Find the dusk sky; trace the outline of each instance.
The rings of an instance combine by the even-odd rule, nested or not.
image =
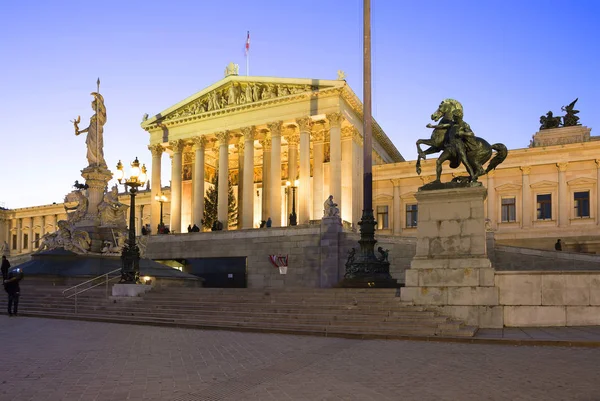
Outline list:
[[[98,76],[108,112],[104,135],[104,151],[109,169],[114,172],[117,161],[131,162],[136,156],[150,168],[149,137],[139,126],[144,112],[152,116],[222,79],[225,66],[231,61],[240,64],[240,74],[245,74],[244,45],[248,29],[251,35],[250,75],[298,78],[335,79],[338,68],[346,72],[349,86],[362,99],[362,0],[229,1],[104,1],[100,2],[23,0],[0,3],[0,55],[0,116],[2,189],[0,195],[0,206],[14,208],[62,202],[75,180],[83,181],[79,171],[87,166],[85,135],[75,136],[71,120],[81,115],[80,128],[86,128],[93,113],[90,105]],[[455,98],[464,104],[465,118],[475,133],[492,143],[503,142],[510,149],[527,147],[532,136],[539,128],[539,117],[550,110],[562,116],[561,107],[579,97],[580,123],[592,128],[592,135],[600,135],[600,51],[598,25],[600,1],[501,0],[443,0],[395,1],[372,0],[373,116],[407,160],[416,159],[415,140],[429,137],[432,131],[424,127],[443,98]],[[167,155],[163,156],[163,183],[168,184],[171,166]]]

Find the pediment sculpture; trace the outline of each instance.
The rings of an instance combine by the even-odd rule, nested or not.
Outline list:
[[[103,200],[98,207],[98,211],[100,218],[100,226],[105,227],[111,227],[124,228],[126,227],[127,211],[129,206],[118,201],[118,190],[117,185],[114,185],[111,190],[104,194]]]
[[[166,116],[165,120],[170,120],[236,106],[290,95],[304,92],[308,92],[318,90],[318,86],[311,85],[289,84],[262,83],[254,82],[234,82],[206,94],[174,112]]]

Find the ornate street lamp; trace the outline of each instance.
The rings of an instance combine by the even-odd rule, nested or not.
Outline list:
[[[290,181],[286,181],[286,187],[291,188],[292,192],[292,211],[289,217],[290,226],[296,226],[297,224],[297,217],[295,209],[295,196],[296,190],[299,184],[299,180],[295,180],[293,185],[292,186]]]
[[[163,194],[162,193],[158,195],[155,196],[155,200],[159,202],[160,204],[160,222],[158,226],[158,230],[157,233],[160,234],[162,233],[164,228],[163,217],[163,203],[168,201],[167,197]]]
[[[122,261],[121,278],[120,283],[138,283],[139,279],[139,262],[140,258],[139,249],[136,244],[135,225],[135,197],[139,187],[144,185],[147,180],[146,168],[144,164],[140,170],[140,164],[137,157],[131,164],[130,178],[124,178],[123,164],[119,160],[115,177],[120,184],[124,184],[126,191],[128,186],[131,199],[128,238],[123,248],[121,257]]]

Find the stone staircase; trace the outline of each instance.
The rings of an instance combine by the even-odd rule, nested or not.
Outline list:
[[[105,287],[99,287],[79,295],[77,300],[64,298],[62,291],[68,287],[43,285],[25,279],[21,284],[22,294],[18,314],[25,316],[46,317],[135,324],[145,324],[203,329],[218,329],[360,338],[400,338],[420,336],[471,337],[476,331],[475,327],[468,326],[423,308],[402,303],[396,293],[396,289],[247,289],[229,289],[162,287],[154,288],[142,298],[107,298]],[[6,297],[2,297],[0,303],[1,313],[6,313]]]

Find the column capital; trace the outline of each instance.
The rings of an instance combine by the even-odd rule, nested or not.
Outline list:
[[[229,145],[230,131],[222,131],[220,132],[215,133],[216,138],[219,143],[219,147],[221,145]]]
[[[558,169],[559,172],[565,172],[567,170],[568,164],[567,162],[563,162],[561,163],[556,163],[556,165]]]
[[[346,127],[342,127],[341,132],[342,136],[341,134],[342,139],[349,139],[353,137],[353,135],[355,128],[352,126],[344,126]]]
[[[330,124],[330,127],[340,127],[341,125],[342,120],[343,116],[341,112],[335,112],[333,113],[326,114],[326,118],[327,118]]]
[[[255,126],[248,126],[250,127],[245,127],[241,128],[241,130],[243,137],[245,141],[254,141],[256,133],[256,129]]]
[[[322,142],[324,141],[324,137],[325,135],[324,130],[315,130],[317,131],[313,131],[312,136],[313,134],[313,139],[312,137],[313,142]]]
[[[596,165],[599,170],[600,168],[600,159],[596,159],[594,160]]]
[[[207,141],[205,137],[203,136],[196,136],[192,138],[193,144],[193,150],[204,150],[207,143]]]
[[[269,151],[271,148],[271,137],[269,133],[266,133],[265,136],[260,142],[263,148],[263,151]]]
[[[235,146],[238,151],[238,153],[242,154],[243,157],[243,153],[245,145],[245,137],[243,136],[239,136],[239,138],[237,142],[236,141]]]
[[[162,145],[160,144],[156,144],[152,145],[149,145],[148,148],[151,152],[153,157],[160,157],[164,151],[164,149]]]
[[[401,179],[391,179],[391,183],[392,182],[394,187],[400,187],[401,181]]]
[[[170,141],[169,144],[171,147],[174,153],[181,153],[184,147],[185,147],[185,143],[181,140],[172,140],[174,141]]]
[[[299,134],[295,132],[289,134],[286,139],[287,139],[288,145],[290,147],[297,147],[299,142]]]
[[[281,136],[281,132],[283,123],[282,121],[278,121],[276,122],[272,122],[267,124],[268,127],[271,132],[271,137],[277,137]]]
[[[308,132],[310,133],[313,122],[311,118],[307,116],[308,117],[304,117],[296,119],[296,122],[298,125],[300,132]]]
[[[488,178],[492,178],[492,180],[495,176],[496,171],[494,170],[492,170],[487,173]]]
[[[358,129],[359,128],[353,127],[353,132],[352,137],[354,142],[360,145],[364,144],[363,143],[363,137]]]
[[[522,172],[522,175],[529,175],[531,171],[531,167],[529,166],[521,166],[519,167]]]

